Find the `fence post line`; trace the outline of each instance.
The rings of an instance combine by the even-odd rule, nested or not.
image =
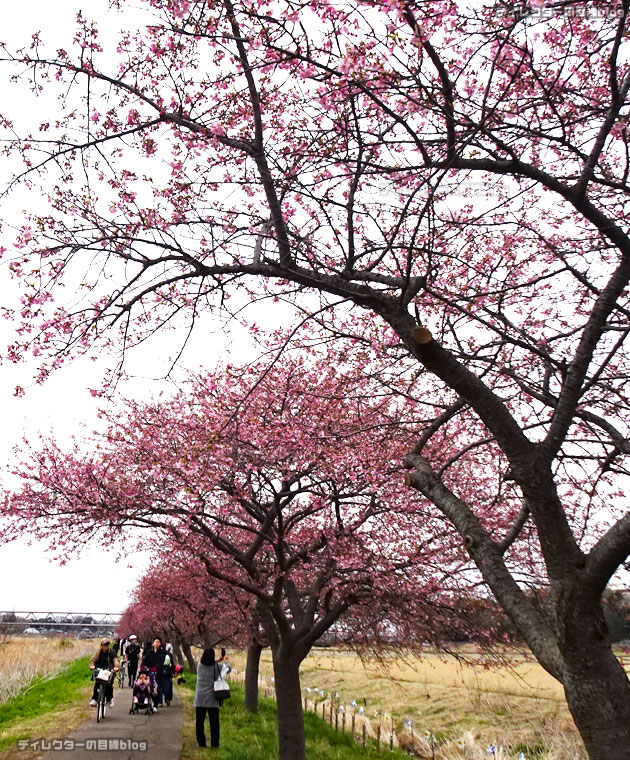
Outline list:
[[[362,729],[362,744],[364,748],[366,745],[366,726],[365,719],[363,720]]]

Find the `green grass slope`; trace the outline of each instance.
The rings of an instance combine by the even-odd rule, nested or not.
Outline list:
[[[260,698],[258,713],[252,715],[244,709],[244,690],[240,684],[231,683],[232,696],[221,709],[221,747],[211,755],[218,760],[273,760],[278,758],[277,741],[276,704],[272,699]],[[309,760],[375,760],[384,756],[378,752],[373,742],[365,748],[353,741],[347,733],[338,732],[313,713],[305,712],[306,753]],[[208,750],[198,748],[195,737],[193,698],[194,694],[194,676],[187,676],[187,683],[178,690],[184,704],[184,739],[181,760],[197,760],[208,757]],[[388,759],[397,760],[408,757],[406,753],[396,750],[392,753],[387,752]],[[209,740],[209,725],[205,730]]]

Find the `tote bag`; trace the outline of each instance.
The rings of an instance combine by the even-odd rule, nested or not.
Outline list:
[[[214,693],[216,698],[221,702],[226,699],[230,698],[230,688],[228,682],[224,679],[223,669],[220,670],[219,676],[214,682]]]

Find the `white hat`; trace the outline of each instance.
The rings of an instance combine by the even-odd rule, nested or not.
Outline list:
[[[131,634],[129,637],[130,641],[132,639],[137,639],[137,636],[135,634]]]

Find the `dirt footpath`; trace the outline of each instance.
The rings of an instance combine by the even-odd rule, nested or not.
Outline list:
[[[170,707],[163,706],[150,716],[128,714],[131,705],[132,689],[115,689],[113,708],[108,709],[104,720],[97,724],[95,708],[92,719],[83,724],[80,728],[63,739],[51,740],[40,745],[37,749],[48,750],[36,756],[45,760],[156,760],[179,760],[182,743],[182,705],[177,693]],[[16,760],[20,753],[18,748]]]

